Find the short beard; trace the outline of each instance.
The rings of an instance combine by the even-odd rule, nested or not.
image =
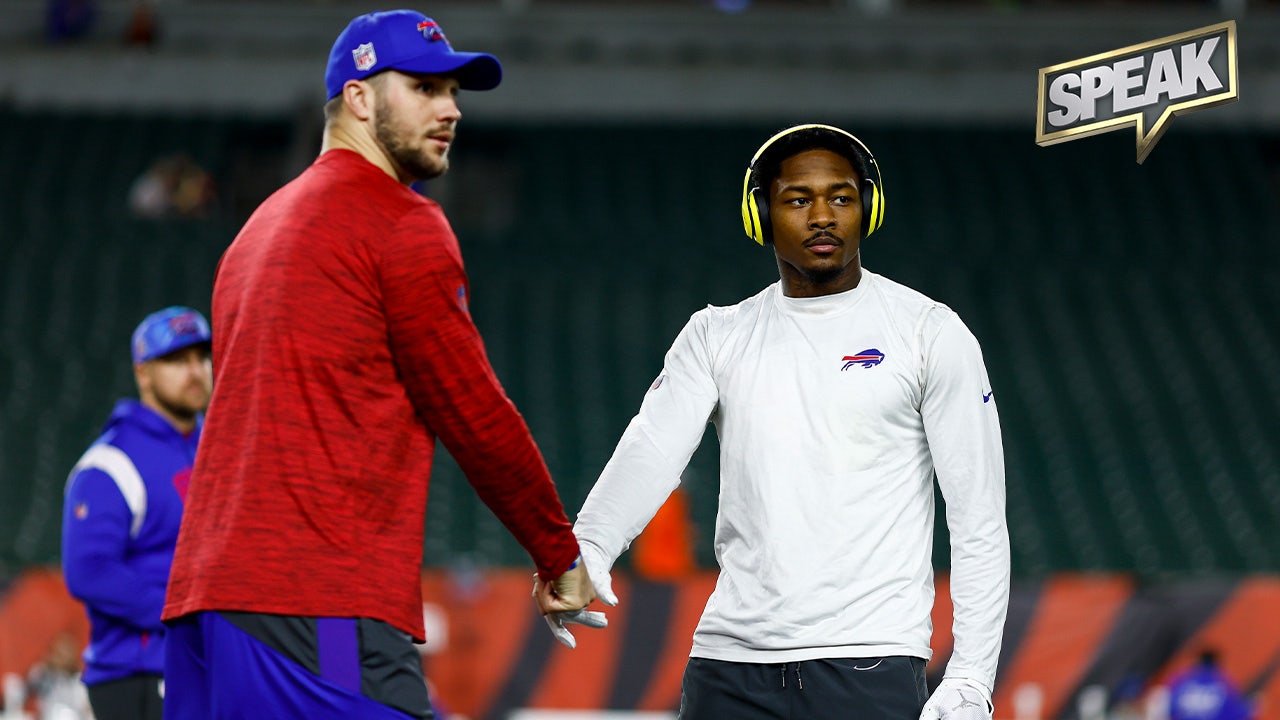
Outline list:
[[[209,403],[209,396],[205,395],[205,405],[194,405],[187,398],[186,391],[180,391],[172,397],[166,396],[152,388],[151,395],[151,401],[158,405],[167,413],[174,418],[188,422],[194,420],[203,413]]]
[[[201,407],[195,407],[183,399],[176,399],[165,397],[158,393],[152,392],[152,400],[172,417],[187,422],[194,421],[205,408]]]
[[[414,151],[401,141],[398,135],[391,125],[392,112],[381,96],[376,102],[375,136],[398,168],[416,180],[427,180],[442,175],[448,168],[447,156],[442,157],[438,164],[430,165],[425,163],[422,154]]]
[[[798,268],[810,284],[816,286],[822,286],[834,283],[847,268],[845,267],[836,267],[816,270]]]

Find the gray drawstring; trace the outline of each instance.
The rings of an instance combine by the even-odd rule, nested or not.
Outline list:
[[[782,687],[784,690],[786,687],[786,674],[785,672],[786,668],[784,663],[780,669],[781,673]]]
[[[795,673],[797,677],[798,688],[803,691],[803,685],[800,668],[800,664],[798,662],[795,667]]]
[[[795,663],[794,670],[798,686],[798,689],[803,690],[803,683],[800,668],[800,663]],[[780,667],[782,688],[786,689],[786,662]]]

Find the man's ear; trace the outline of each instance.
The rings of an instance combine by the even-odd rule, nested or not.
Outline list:
[[[374,95],[376,91],[370,83],[360,80],[348,80],[343,87],[342,94],[344,103],[355,118],[361,121],[367,121],[372,117],[375,100]]]

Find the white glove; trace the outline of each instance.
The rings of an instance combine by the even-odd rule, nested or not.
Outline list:
[[[574,611],[550,613],[544,617],[554,637],[564,645],[571,649],[576,648],[576,640],[565,624],[574,623],[593,628],[603,628],[607,626],[606,613],[581,609]]]
[[[618,600],[612,589],[610,572],[611,564],[599,548],[590,541],[579,541],[580,554],[598,599],[605,604],[612,607],[618,605]]]
[[[939,685],[925,704],[920,715],[920,720],[991,720],[993,711],[989,691],[976,681],[962,678],[945,678]]]

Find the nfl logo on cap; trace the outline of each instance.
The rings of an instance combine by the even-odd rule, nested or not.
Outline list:
[[[377,63],[377,57],[372,42],[359,45],[352,53],[357,70],[362,72],[370,69]]]

